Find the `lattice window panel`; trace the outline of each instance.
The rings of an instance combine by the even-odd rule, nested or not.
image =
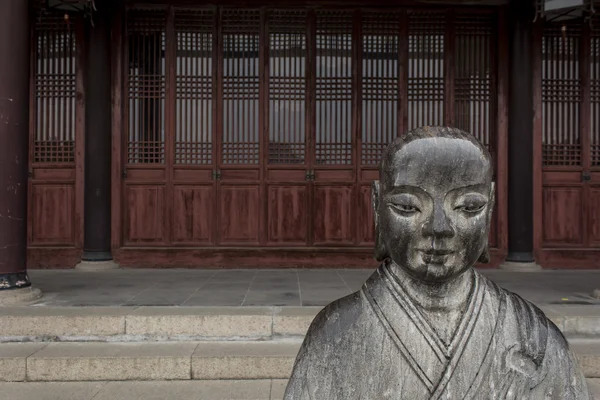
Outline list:
[[[491,150],[494,137],[495,121],[494,113],[495,101],[495,89],[492,85],[492,76],[494,72],[492,64],[492,52],[496,49],[492,42],[495,20],[492,15],[479,14],[471,15],[457,15],[455,22],[455,126],[473,134],[486,147]]]
[[[374,165],[378,164],[384,149],[398,134],[399,76],[399,48],[400,14],[388,12],[367,12],[362,15],[362,125],[361,130],[362,142],[361,161],[363,165]]]
[[[431,126],[444,124],[444,100],[445,96],[444,71],[444,49],[446,18],[445,14],[439,13],[425,13],[418,12],[409,14],[409,44],[408,83],[408,130],[427,125]]]
[[[34,57],[35,71],[34,80],[36,101],[33,163],[75,163],[75,102],[76,80],[76,44],[73,23],[66,23],[62,14],[51,13],[40,10],[35,21],[35,42]]]
[[[567,29],[562,31],[563,24],[548,24],[544,28],[542,47],[542,86],[543,112],[542,116],[543,126],[543,166],[581,166],[580,116],[581,88],[580,65],[581,26],[577,24],[567,24]]]
[[[259,103],[259,70],[260,60],[259,56],[260,42],[260,12],[256,10],[224,10],[222,18],[223,35],[222,39],[223,71],[223,127],[222,160],[223,164],[258,164],[260,160]]]
[[[268,17],[269,45],[269,80],[268,84],[269,106],[269,164],[305,164],[306,148],[306,93],[307,31],[307,12],[302,10],[294,11],[270,11]]]
[[[345,11],[317,11],[316,18],[316,126],[315,138],[316,158],[316,164],[339,165],[352,164],[352,57],[353,43],[352,39],[353,21],[353,14]]]
[[[129,58],[128,91],[128,120],[127,155],[128,163],[165,163],[165,59],[166,37],[165,33],[166,21],[166,12],[162,10],[133,9],[128,11],[127,26]]]
[[[590,59],[591,60],[590,71],[591,74],[590,79],[591,124],[590,141],[590,165],[594,167],[600,167],[600,24],[600,18],[595,18],[592,27]]]
[[[176,105],[175,164],[181,164],[204,165],[213,163],[213,35],[216,12],[212,9],[192,10],[182,9],[175,12],[175,27],[177,44],[176,65]]]

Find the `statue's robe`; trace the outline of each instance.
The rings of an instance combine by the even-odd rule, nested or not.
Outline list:
[[[562,333],[538,308],[518,296],[499,287],[476,271],[472,270],[473,285],[468,304],[450,343],[444,343],[411,300],[388,265],[383,264],[366,282],[360,291],[339,300],[324,308],[313,321],[297,357],[284,399],[338,400],[399,399],[419,400],[432,399],[529,399],[584,400],[591,399],[585,381]]]

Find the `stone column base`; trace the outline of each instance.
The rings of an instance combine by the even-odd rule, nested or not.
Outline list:
[[[541,266],[534,262],[518,262],[504,261],[499,267],[500,269],[509,271],[520,272],[534,272],[542,270]]]
[[[113,260],[105,261],[86,261],[82,260],[80,263],[75,266],[75,269],[85,271],[95,271],[112,270],[120,268],[119,264]]]
[[[6,290],[0,291],[0,307],[5,306],[12,306],[25,305],[34,301],[40,298],[42,294],[40,289],[29,286],[29,287],[13,289]]]

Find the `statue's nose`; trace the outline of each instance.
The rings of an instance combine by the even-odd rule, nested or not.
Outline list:
[[[455,232],[450,224],[443,207],[443,204],[438,204],[436,203],[429,218],[425,223],[423,227],[425,236],[444,237],[450,237],[454,236]]]

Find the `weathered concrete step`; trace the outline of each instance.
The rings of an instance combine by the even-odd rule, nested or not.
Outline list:
[[[21,341],[130,341],[153,340],[157,341],[226,339],[228,340],[265,339],[284,336],[303,336],[312,320],[322,307],[76,307],[14,307],[0,309],[0,342]]]
[[[44,400],[49,399],[72,400],[140,400],[162,400],[166,399],[189,400],[282,400],[287,382],[283,380],[256,380],[252,381],[171,381],[149,382],[41,382],[13,383],[0,383],[0,390],[9,400]],[[594,398],[600,399],[600,379],[588,379],[588,386]]]
[[[109,307],[15,307],[13,308],[0,308],[0,342],[23,341],[188,341],[215,340],[257,340],[291,336],[303,337],[310,323],[322,307]],[[591,306],[556,306],[543,309],[547,314],[568,337],[600,337],[600,308]]]
[[[9,381],[126,381],[130,380],[145,381],[178,380],[232,380],[287,379],[291,372],[294,360],[301,344],[300,338],[263,341],[161,343],[10,343],[0,344],[0,380]],[[578,357],[587,378],[600,378],[600,340],[582,339],[572,339],[571,344]]]
[[[0,344],[0,381],[98,381],[149,380],[212,380],[235,379],[288,379],[302,340],[289,340],[265,341],[156,343],[8,343]]]
[[[143,382],[136,381],[118,382],[113,381],[107,382],[20,382],[0,383],[0,392],[3,399],[18,400],[115,400],[162,400],[166,399],[189,400],[282,400],[287,382],[286,380],[248,380],[244,381],[230,380],[228,381],[165,381]]]

